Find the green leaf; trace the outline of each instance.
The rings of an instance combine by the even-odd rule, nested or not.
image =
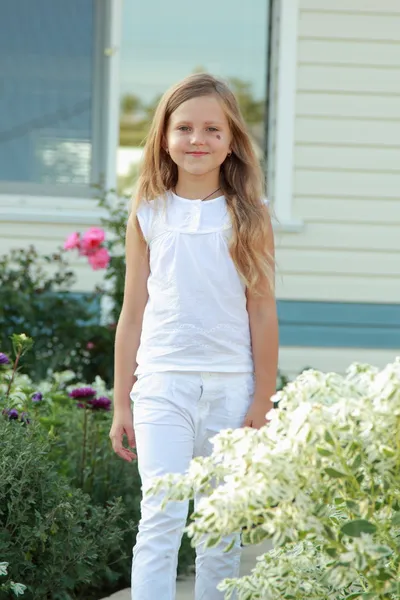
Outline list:
[[[354,460],[351,468],[355,470],[359,468],[362,462],[362,458],[361,454],[358,454]]]
[[[328,430],[326,430],[324,436],[325,441],[331,445],[334,445],[334,441],[331,435]]]
[[[381,569],[376,577],[378,581],[387,581],[392,579],[394,575],[394,574],[388,572],[382,569]]]
[[[335,558],[337,555],[337,550],[335,548],[331,547],[327,548],[325,548],[325,552],[330,556],[333,558]]]
[[[334,540],[336,539],[333,531],[329,526],[325,525],[324,524],[324,528],[325,532],[329,539]]]
[[[252,544],[257,544],[264,540],[264,539],[268,537],[268,532],[261,528],[258,528],[250,531],[250,539]]]
[[[333,468],[327,467],[329,468],[324,469],[324,472],[328,475],[333,478],[342,478],[347,477],[347,475]]]
[[[361,533],[371,534],[375,533],[377,528],[374,524],[366,520],[359,519],[357,520],[353,520],[348,522],[341,527],[342,533],[351,537],[361,537]]]
[[[332,451],[326,449],[321,447],[317,447],[317,452],[322,456],[327,457],[332,456]]]
[[[231,551],[234,546],[236,542],[235,536],[228,546],[224,549],[224,553],[227,553]]]
[[[400,526],[400,512],[396,512],[392,517],[392,525],[395,526]]]
[[[207,548],[214,547],[219,544],[220,540],[221,540],[221,536],[215,535],[217,536],[212,536],[208,538],[206,542],[206,546]]]
[[[383,556],[388,556],[392,554],[394,554],[393,553],[392,549],[387,546],[379,546],[375,548],[374,547],[375,552],[382,555]]]

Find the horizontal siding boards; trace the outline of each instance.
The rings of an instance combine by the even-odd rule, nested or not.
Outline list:
[[[400,147],[400,121],[385,119],[385,115],[382,113],[382,120],[340,118],[316,117],[306,117],[298,116],[296,120],[295,135],[295,141],[300,142],[326,144],[329,145],[367,145],[377,147],[393,147],[397,149]]]
[[[335,12],[356,13],[365,13],[395,15],[400,15],[400,5],[398,0],[334,0],[334,4],[331,0],[301,0],[301,6],[303,10],[327,11],[332,12],[333,8]]]
[[[356,197],[345,197],[322,195],[316,196],[298,196],[293,199],[293,210],[295,215],[299,215],[308,223],[317,223],[342,222],[351,223],[355,225],[368,224],[383,225],[387,224],[396,225],[400,228],[400,201],[396,198],[391,199]]]
[[[400,119],[400,104],[398,95],[380,95],[347,93],[335,94],[327,92],[312,90],[314,91],[298,91],[296,102],[296,112],[298,116],[307,117],[325,117],[337,119],[341,118],[346,119],[396,120]]]
[[[299,17],[299,35],[300,39],[306,38],[355,40],[366,41],[400,42],[400,14],[368,14],[355,11],[350,13],[346,12],[335,12],[336,2],[332,0],[331,5],[332,10],[322,11],[301,9]]]
[[[277,253],[278,273],[280,268],[284,273],[288,272],[307,275],[311,273],[325,276],[330,274],[347,276],[352,274],[356,277],[360,275],[378,278],[395,277],[400,278],[400,257],[398,252],[386,252],[354,251],[349,255],[347,250],[311,249],[298,248],[295,253],[290,249],[282,249]]]
[[[325,248],[354,251],[381,251],[398,252],[400,248],[400,234],[397,226],[377,225],[365,224],[357,226],[351,223],[342,222],[338,224],[334,222],[327,223],[308,223],[305,227],[305,231],[303,235],[285,235],[283,241],[281,235],[277,234],[277,248],[315,248],[313,249]]]
[[[316,144],[304,144],[298,143],[295,148],[295,163],[297,168],[307,168],[322,169],[329,167],[330,171],[353,171],[358,172],[361,178],[363,172],[367,172],[370,178],[374,171],[392,174],[399,176],[400,172],[400,145],[398,149],[393,149],[377,147],[361,147],[356,148],[347,146],[324,146]]]
[[[361,171],[346,169],[337,170],[330,168],[327,160],[325,169],[297,168],[295,172],[294,183],[294,191],[296,195],[322,195],[343,196],[349,198],[353,196],[357,197],[388,198],[400,199],[400,171],[395,172],[391,171],[383,172],[375,171],[371,172],[367,170]]]
[[[301,39],[298,50],[298,64],[330,65],[357,66],[370,68],[381,67],[387,69],[392,67],[398,69],[400,62],[400,44],[393,42],[375,42],[335,39],[305,39]]]
[[[304,221],[303,230],[298,235],[276,231],[277,265],[277,297],[282,300],[289,300],[348,303],[398,303],[400,299],[400,122],[400,1],[394,0],[300,0],[294,159],[293,217]],[[377,344],[382,332],[376,332],[375,342],[365,341],[357,326],[352,335],[358,344]],[[314,325],[313,344],[328,334],[325,324]],[[298,325],[296,336],[304,337],[304,325]]]
[[[400,297],[400,282],[399,278],[388,277],[384,278],[376,278],[369,276],[341,275],[313,273],[301,274],[293,273],[288,270],[283,273],[279,272],[279,263],[276,283],[277,297],[281,299],[288,299],[328,301],[348,302],[397,303]]]
[[[305,91],[318,91],[338,93],[379,94],[400,94],[400,65],[397,67],[374,67],[331,65],[327,66],[323,65],[318,65],[301,64],[298,68],[297,76],[298,78],[298,89]]]
[[[375,304],[285,301],[281,299],[278,303],[278,312],[280,327],[280,343],[284,346],[376,348],[400,350],[400,304],[393,305]]]

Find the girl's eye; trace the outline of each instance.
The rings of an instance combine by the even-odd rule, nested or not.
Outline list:
[[[188,131],[189,129],[189,127],[187,126],[182,126],[178,127],[178,130],[183,131]]]
[[[216,132],[219,130],[215,127],[209,127],[209,130],[212,132]]]

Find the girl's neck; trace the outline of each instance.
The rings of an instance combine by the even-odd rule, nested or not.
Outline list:
[[[193,179],[179,176],[177,184],[175,187],[174,192],[179,196],[183,198],[196,200],[205,198],[211,196],[207,199],[212,199],[222,195],[221,189],[216,189],[220,187],[219,176],[219,172],[216,177],[213,172],[211,177],[207,177],[203,179]]]

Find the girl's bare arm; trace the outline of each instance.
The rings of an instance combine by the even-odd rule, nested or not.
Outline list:
[[[267,282],[265,282],[265,292],[261,295],[248,293],[247,304],[250,326],[255,375],[255,391],[253,404],[246,418],[245,425],[257,428],[265,424],[265,415],[273,406],[271,399],[276,390],[276,383],[278,364],[279,336],[276,303],[274,291],[270,290]],[[271,221],[268,216],[270,232],[267,251],[273,259],[275,255],[274,239]]]
[[[114,450],[123,458],[130,460],[134,457],[133,453],[125,449],[122,445],[123,434],[127,434],[129,446],[133,447],[135,443],[133,427],[130,394],[135,379],[134,374],[136,367],[136,357],[139,346],[142,328],[143,314],[148,299],[147,282],[149,275],[148,247],[144,239],[137,219],[131,216],[128,221],[126,233],[126,272],[123,304],[116,331],[115,346],[114,387],[114,413],[113,424],[110,434]]]

